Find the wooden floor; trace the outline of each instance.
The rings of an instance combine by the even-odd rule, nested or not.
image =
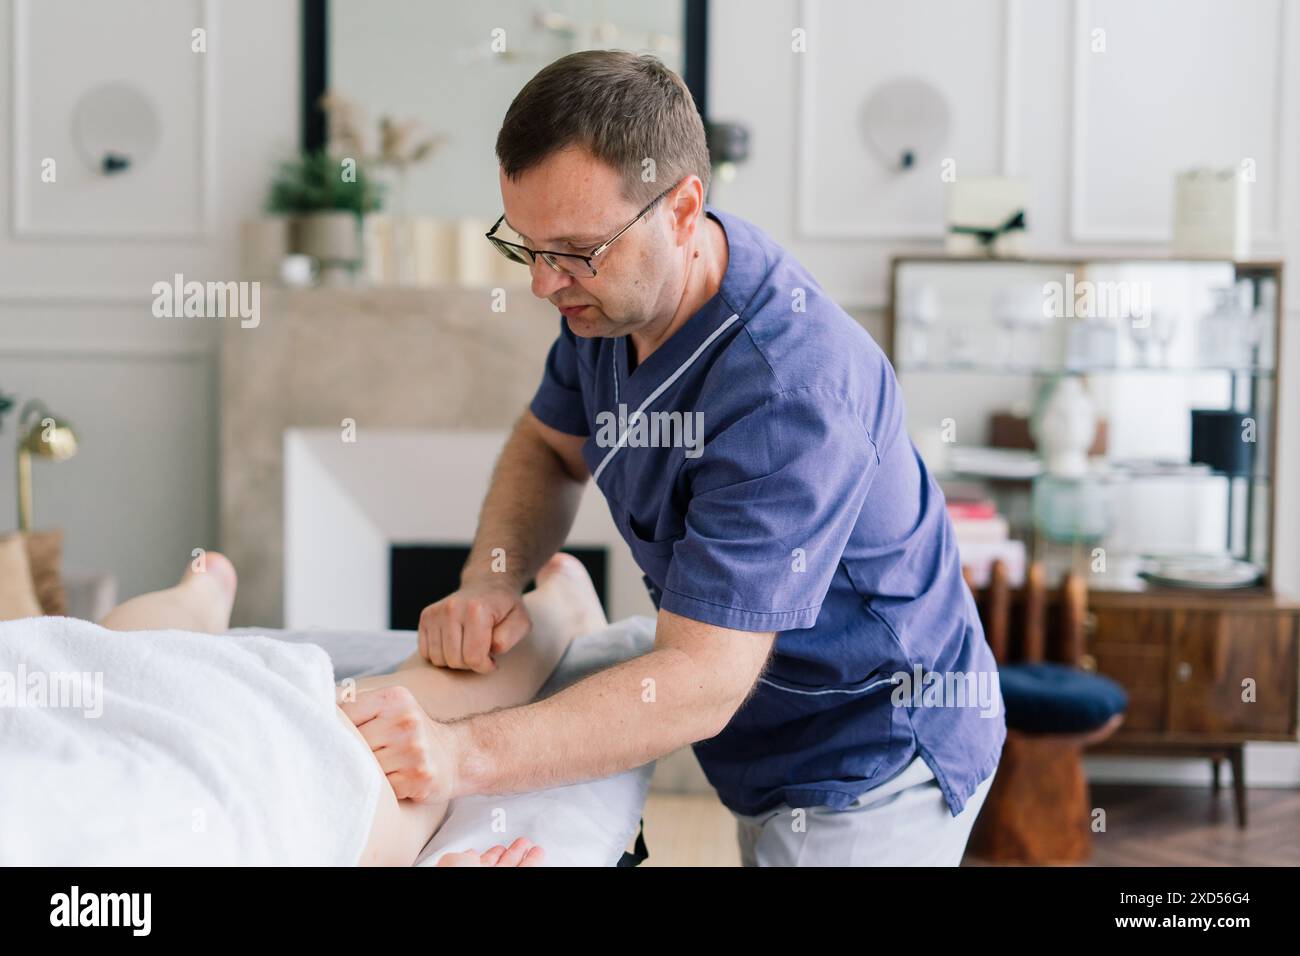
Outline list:
[[[676,794],[653,792],[648,797],[643,816],[649,857],[643,866],[740,866],[734,818],[713,794]]]
[[[1107,832],[1094,834],[1093,866],[1300,866],[1300,789],[1247,788],[1248,826],[1243,830],[1236,826],[1230,787],[1214,798],[1209,787],[1147,787],[1092,784],[1092,804],[1107,811]]]
[[[1109,785],[1092,785],[1092,804],[1107,811],[1107,832],[1095,834],[1094,853],[1090,866],[1300,866],[1300,790],[1269,788],[1248,789],[1249,826],[1243,831],[1235,825],[1230,790],[1225,789],[1216,800],[1208,787]],[[652,792],[645,808],[645,833],[650,856],[644,866],[739,866],[734,819],[713,794],[673,794]],[[980,865],[978,860],[968,859],[965,865]]]

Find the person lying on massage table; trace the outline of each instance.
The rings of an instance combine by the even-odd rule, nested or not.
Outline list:
[[[490,674],[455,672],[432,666],[416,653],[391,674],[359,679],[339,687],[336,716],[343,733],[356,735],[372,753],[392,786],[382,786],[359,865],[411,865],[447,815],[448,801],[399,799],[399,795],[417,789],[422,782],[399,769],[426,746],[422,717],[448,722],[479,712],[524,704],[535,697],[574,639],[608,624],[583,565],[570,555],[555,554],[536,575],[537,587],[523,597],[532,625],[528,641],[500,659],[500,665]],[[135,597],[116,607],[99,623],[109,630],[126,632],[176,630],[219,636],[227,631],[237,585],[236,570],[224,555],[208,551],[202,574],[189,567],[176,587]],[[443,855],[438,866],[534,866],[543,862],[544,850],[521,836],[508,846]]]

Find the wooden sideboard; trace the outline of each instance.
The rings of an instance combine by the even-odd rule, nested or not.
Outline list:
[[[1140,592],[1090,592],[1085,666],[1118,681],[1130,696],[1125,722],[1113,737],[1091,749],[1090,753],[1180,757],[1201,756],[1211,760],[1216,791],[1223,760],[1232,765],[1238,825],[1246,825],[1243,749],[1247,741],[1296,741],[1300,700],[1300,605],[1264,589],[1229,592],[1154,589]]]

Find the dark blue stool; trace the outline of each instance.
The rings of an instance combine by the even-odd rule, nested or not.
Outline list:
[[[1087,734],[1104,726],[1116,716],[1125,712],[1128,702],[1127,695],[1120,685],[1108,677],[1055,662],[1003,664],[999,669],[999,681],[1003,695],[1008,728],[1031,734]]]

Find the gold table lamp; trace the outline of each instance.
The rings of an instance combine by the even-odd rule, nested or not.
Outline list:
[[[32,516],[32,493],[31,460],[33,455],[47,460],[62,461],[72,457],[77,452],[77,438],[70,424],[53,416],[40,400],[31,400],[25,404],[19,418],[19,430],[17,450],[18,506],[19,531],[30,531]]]

